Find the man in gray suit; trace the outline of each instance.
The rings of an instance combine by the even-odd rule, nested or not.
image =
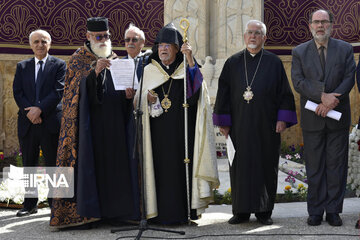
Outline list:
[[[330,37],[333,21],[333,16],[329,11],[320,9],[311,14],[309,20],[309,27],[314,39],[299,45],[293,49],[292,70],[291,74],[294,88],[300,95],[301,113],[301,125],[303,133],[304,147],[304,154],[309,187],[307,201],[309,217],[307,221],[308,225],[316,226],[321,224],[324,211],[326,211],[326,221],[333,226],[342,226],[342,221],[339,215],[342,211],[343,201],[346,185],[348,157],[348,143],[349,127],[351,123],[349,93],[354,84],[355,63],[353,55],[353,49],[350,44]],[[339,121],[326,117],[326,116],[331,109],[343,113]],[[315,102],[319,105],[314,112],[303,108],[308,100]]]

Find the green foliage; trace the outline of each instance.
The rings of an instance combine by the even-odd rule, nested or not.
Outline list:
[[[224,195],[220,194],[218,190],[216,188],[214,191],[214,204],[220,204],[218,205],[224,204],[228,204],[226,205],[232,204],[231,194],[231,190],[230,192],[229,190],[224,193]]]

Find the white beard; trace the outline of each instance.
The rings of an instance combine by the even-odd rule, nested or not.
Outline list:
[[[254,44],[248,44],[248,47],[252,49],[256,49],[258,46]]]
[[[102,43],[97,43],[91,40],[90,41],[91,50],[99,57],[104,58],[106,58],[111,55],[112,49],[111,45],[111,41],[110,39]],[[102,46],[100,45],[104,44],[107,46]]]

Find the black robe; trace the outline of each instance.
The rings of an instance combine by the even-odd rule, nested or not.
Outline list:
[[[187,205],[186,176],[184,160],[185,156],[184,144],[185,140],[184,133],[184,110],[182,106],[184,99],[184,84],[182,79],[170,80],[153,90],[158,94],[160,102],[164,99],[163,89],[166,94],[169,90],[170,82],[172,82],[168,97],[171,101],[171,106],[166,113],[165,111],[158,117],[150,118],[152,147],[155,176],[156,192],[158,212],[158,216],[150,220],[152,221],[165,224],[179,223],[183,223],[187,222]],[[199,97],[199,89],[196,93],[186,100],[189,105],[188,112],[188,133],[189,159],[193,160],[193,151],[196,119],[197,107],[197,101]],[[169,69],[162,65],[164,69],[170,76],[182,62],[182,55],[179,56],[173,64],[171,64]],[[190,195],[191,193],[191,188],[192,164],[190,162],[189,167],[189,171]],[[196,213],[192,210],[192,218],[196,218]]]
[[[275,132],[277,120],[287,121],[289,125],[296,123],[296,118],[294,98],[287,79],[281,60],[270,52],[264,50],[261,63],[251,87],[255,97],[248,103],[242,98],[247,86],[244,67],[244,51],[235,54],[226,61],[219,79],[219,85],[214,112],[214,124],[220,126],[230,126],[224,122],[231,121],[230,136],[233,142],[236,152],[230,171],[232,199],[233,213],[244,213],[267,212],[273,209],[277,188],[277,180],[280,144],[280,134]],[[247,64],[249,85],[253,77],[261,55],[261,50],[254,58],[245,50]],[[281,112],[286,114],[285,118],[279,119]],[[215,115],[220,116],[220,121],[215,121]]]
[[[132,147],[129,147],[127,132],[127,124],[132,115],[132,100],[126,99],[125,91],[115,91],[110,71],[106,71],[106,76],[105,85],[102,84],[103,76],[103,72],[96,78],[95,71],[92,71],[87,78],[87,89],[90,106],[90,111],[91,131],[94,155],[95,165],[96,182],[98,191],[101,217],[117,217],[125,219],[133,219],[139,217],[139,206],[138,199],[134,199],[134,192],[137,188],[137,182],[132,182],[132,175],[135,171],[131,167],[131,162],[128,151]]]

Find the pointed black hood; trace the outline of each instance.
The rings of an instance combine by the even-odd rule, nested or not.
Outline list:
[[[161,62],[158,56],[158,49],[157,45],[160,43],[165,43],[174,44],[178,46],[178,50],[180,50],[182,45],[183,45],[183,38],[179,31],[178,31],[173,23],[169,23],[160,30],[157,35],[156,39],[152,48],[153,53],[150,55],[149,60],[153,59],[159,62]],[[183,56],[181,52],[182,51],[178,51],[176,55],[177,55],[177,60],[180,60],[180,63]]]
[[[173,23],[169,23],[161,29],[157,35],[155,42],[155,44],[163,43],[176,44],[179,48],[180,49],[183,43],[183,38],[179,31],[178,31]]]

